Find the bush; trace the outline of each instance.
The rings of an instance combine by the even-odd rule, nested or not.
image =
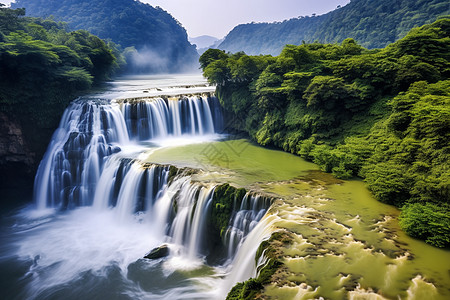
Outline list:
[[[422,203],[414,203],[412,204],[408,204],[403,207],[400,217],[400,225],[405,232],[414,237],[422,239],[428,243],[438,247],[450,247],[450,206],[447,204],[443,205],[439,205],[432,203],[420,204]]]

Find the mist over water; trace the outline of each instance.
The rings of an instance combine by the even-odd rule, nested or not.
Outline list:
[[[187,73],[187,74],[195,72],[199,70],[200,66],[198,62],[198,57],[184,56],[174,55],[175,49],[169,46],[165,48],[161,46],[157,49],[146,46],[136,49],[130,49],[124,53],[126,58],[127,64],[125,68],[125,73],[132,74],[147,74],[158,73],[156,74],[173,73],[178,74],[183,73]],[[178,57],[178,61],[174,61],[174,57]]]

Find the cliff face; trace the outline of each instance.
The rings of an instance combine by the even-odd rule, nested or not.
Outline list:
[[[0,112],[0,173],[2,176],[0,183],[0,188],[14,188],[22,187],[31,188],[35,171],[39,162],[36,153],[32,151],[28,142],[24,135],[24,131],[19,122],[12,117]]]

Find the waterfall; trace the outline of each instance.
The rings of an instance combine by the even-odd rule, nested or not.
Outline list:
[[[136,160],[123,159],[112,157],[107,163],[98,182],[93,207],[100,211],[109,208],[114,208],[117,212],[118,218],[122,220],[126,219],[138,212],[147,212],[151,211],[157,199],[161,197],[166,187],[170,167],[155,165],[148,166]]]
[[[39,166],[35,181],[35,199],[39,210],[47,207],[68,208],[83,205],[91,205],[96,186],[106,158],[112,154],[120,151],[119,144],[126,144],[129,140],[124,120],[118,106],[91,100],[87,101],[78,100],[74,102],[66,109],[59,126],[53,136],[47,151]]]
[[[222,106],[221,106],[219,101],[217,97],[209,97],[208,99],[208,103],[212,113],[213,121],[216,132],[222,132],[225,130],[225,126],[223,116]]]
[[[188,180],[183,182],[179,190],[177,197],[173,198],[173,204],[176,204],[176,215],[172,223],[170,230],[171,241],[176,244],[185,246],[184,254],[191,258],[195,258],[202,253],[202,241],[204,241],[203,237],[206,227],[206,223],[209,213],[209,207],[212,201],[214,186],[206,187],[195,184],[193,184]]]
[[[92,207],[98,211],[111,209],[115,212],[118,222],[125,222],[133,218],[138,214],[143,214],[155,226],[151,229],[158,236],[166,236],[166,241],[177,246],[181,252],[177,254],[194,259],[208,255],[210,250],[206,236],[211,216],[211,206],[213,202],[216,185],[212,184],[207,185],[191,182],[191,177],[182,175],[175,177],[169,184],[169,167],[165,166],[144,164],[138,160],[126,159],[112,156],[106,163],[102,173],[98,180]],[[230,263],[250,232],[255,228],[271,204],[271,199],[257,195],[246,193],[243,199],[236,199],[234,208],[223,243],[227,250],[226,260]]]
[[[183,97],[178,100],[158,98],[144,99],[125,101],[121,105],[123,114],[127,125],[128,133],[132,138],[139,141],[170,136],[180,136],[184,134],[195,135],[202,135],[215,133],[223,128],[220,107],[217,98],[213,97],[208,98],[204,97],[190,96],[192,97]],[[219,121],[215,123],[213,120],[217,118]]]
[[[236,211],[232,218],[225,234],[225,241],[228,246],[228,257],[231,258],[234,256],[236,250],[239,249],[242,243],[249,232],[253,230],[265,214],[267,209],[270,205],[270,199],[256,195],[251,195],[247,193],[241,203],[240,207]]]
[[[272,225],[277,221],[277,215],[266,215],[255,227],[241,243],[231,265],[233,266],[229,274],[226,279],[224,284],[221,288],[223,294],[226,294],[236,283],[244,281],[252,277],[255,278],[257,275],[257,267],[264,261],[264,257],[255,258],[258,247],[264,240],[268,239],[273,231]]]
[[[141,212],[148,214],[157,228],[158,234],[167,236],[167,242],[182,247],[179,254],[193,259],[209,254],[208,242],[206,236],[211,215],[211,206],[214,201],[215,184],[206,185],[191,182],[191,177],[180,175],[168,183],[169,167],[154,165],[144,165],[138,161],[110,159],[99,181],[98,188],[101,192],[97,191],[94,207],[98,209],[105,209],[109,207],[115,210],[119,220],[125,220],[132,217],[134,213]],[[236,203],[225,234],[223,243],[227,250],[228,263],[233,259],[237,251],[242,245],[246,237],[256,226],[265,214],[271,203],[271,199],[257,195],[246,193],[243,199],[236,199]]]
[[[250,193],[235,198],[227,229],[223,233],[213,229],[212,214],[217,184],[193,182],[190,175],[174,174],[169,166],[151,164],[140,160],[138,155],[123,151],[124,147],[133,144],[144,148],[146,141],[158,138],[168,138],[180,136],[199,136],[213,134],[223,129],[222,111],[216,97],[189,96],[175,100],[159,98],[112,101],[96,99],[78,99],[67,108],[39,167],[35,181],[35,199],[38,209],[74,210],[79,214],[85,213],[102,215],[111,213],[115,222],[126,225],[137,221],[150,225],[148,229],[155,241],[168,244],[176,250],[170,254],[174,257],[183,257],[193,261],[208,261],[209,255],[214,255],[213,262],[228,265],[238,258],[240,265],[246,251],[253,251],[266,229],[257,229],[271,203],[270,199]],[[249,272],[241,272],[232,279],[245,280]],[[250,239],[250,247],[245,242],[256,229],[256,237]],[[247,258],[245,264],[252,260]],[[213,235],[214,243],[210,240]]]
[[[218,98],[210,97],[189,96],[175,100],[158,98],[117,101],[82,99],[75,101],[67,108],[38,171],[35,182],[35,196],[38,208],[72,209],[78,206],[93,206],[96,210],[115,209],[119,221],[130,218],[137,212],[153,215],[161,222],[162,234],[168,235],[171,242],[185,247],[185,254],[191,257],[207,254],[203,240],[207,218],[214,193],[214,185],[206,186],[191,183],[189,178],[177,179],[168,187],[168,167],[154,165],[149,167],[137,160],[124,158],[114,154],[120,152],[122,147],[131,144],[130,140],[140,141],[158,137],[178,136],[183,134],[200,135],[214,133],[216,125],[220,127],[223,123]],[[262,217],[270,203],[265,203],[262,198],[248,194],[236,206],[223,242],[228,247],[228,258],[232,258],[245,237],[255,226]],[[160,201],[168,202],[163,205]]]
[[[220,113],[215,106],[213,98],[191,96],[193,97],[183,97],[179,100],[165,100],[161,98],[156,98],[124,102],[120,104],[115,101],[80,99],[72,103],[66,110],[58,128],[53,136],[50,144],[44,157],[39,166],[35,181],[35,201],[39,209],[49,208],[70,209],[79,206],[88,206],[92,204],[97,193],[99,197],[106,198],[96,191],[105,166],[110,156],[120,151],[122,147],[130,144],[130,140],[141,141],[159,137],[179,136],[184,134],[197,135],[211,134],[216,132],[214,127],[213,116],[221,118]],[[104,179],[100,186],[111,184]],[[114,171],[109,169],[109,173]]]

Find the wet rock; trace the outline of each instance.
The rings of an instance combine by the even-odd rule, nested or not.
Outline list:
[[[21,123],[13,116],[9,116],[4,113],[0,112],[0,174],[2,174],[0,182],[0,189],[7,188],[5,189],[16,188],[22,189],[32,187],[34,175],[37,167],[36,153],[30,149],[30,139],[26,140]],[[4,190],[0,190],[0,194],[3,196]]]
[[[150,251],[144,258],[151,259],[157,259],[168,256],[170,251],[168,245],[164,244]]]

